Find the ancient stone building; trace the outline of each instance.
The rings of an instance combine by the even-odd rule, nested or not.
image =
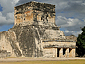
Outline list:
[[[72,40],[76,42],[77,42],[77,37],[73,35],[69,35],[71,36],[66,36],[65,35],[66,39]]]
[[[0,32],[0,58],[1,56],[12,57],[75,57],[75,54],[76,42],[72,40],[66,39],[65,35],[64,34],[55,23],[55,5],[50,4],[42,3],[32,1],[27,3],[14,7],[15,13],[14,11],[14,16],[15,20],[13,28],[12,28],[7,31]],[[1,51],[6,51],[4,52]],[[5,55],[2,55],[3,54]]]
[[[48,4],[35,2],[30,2],[19,6],[17,6],[14,8],[15,12],[14,14],[15,20],[15,25],[18,25],[23,22],[29,22],[29,25],[33,24],[35,22],[33,21],[41,23],[42,21],[44,25],[46,23],[54,24],[55,22],[55,5]],[[39,23],[39,25],[40,25],[40,24]]]

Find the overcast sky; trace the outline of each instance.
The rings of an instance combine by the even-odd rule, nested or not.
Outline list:
[[[85,0],[36,0],[35,1],[45,3],[48,3],[56,5],[56,11],[55,9],[56,13],[56,18],[55,22],[56,20],[56,25],[59,26],[61,26],[60,30],[64,31],[64,34],[67,35],[73,35],[78,36],[78,34],[80,34],[82,32],[81,29],[82,28],[85,26]],[[34,0],[4,0],[0,0],[0,31],[6,31],[11,28],[13,27],[14,21],[14,7],[18,5],[26,3],[32,1],[34,1]]]

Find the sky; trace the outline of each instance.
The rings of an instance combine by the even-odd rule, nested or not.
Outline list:
[[[2,31],[6,31],[11,28],[13,27],[14,23],[14,7],[20,5],[31,1],[35,1],[43,3],[47,3],[55,5],[56,9],[55,7],[56,15],[55,21],[56,25],[61,27],[60,30],[63,31],[66,36],[72,35],[79,36],[77,35],[82,33],[81,28],[83,28],[85,25],[85,0],[0,0],[0,33]]]

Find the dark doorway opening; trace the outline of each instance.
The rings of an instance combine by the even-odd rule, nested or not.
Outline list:
[[[64,47],[63,51],[63,55],[65,55],[66,49]]]
[[[70,54],[72,49],[70,47],[69,52]]]
[[[57,48],[57,57],[59,57],[60,48]]]
[[[72,49],[70,47],[69,52],[69,57],[72,57]]]

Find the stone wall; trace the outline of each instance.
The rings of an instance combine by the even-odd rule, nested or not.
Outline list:
[[[10,53],[9,56],[14,57],[75,57],[75,49],[76,43],[73,41],[66,39],[66,38],[63,32],[58,29],[61,27],[56,26],[55,23],[55,5],[48,4],[35,2],[31,2],[15,7],[15,11],[14,15],[15,19],[15,24],[12,28],[7,31],[0,32],[0,50],[2,51],[6,51],[5,55],[3,56],[7,56],[8,54],[6,53]],[[0,53],[2,55],[3,52]],[[69,55],[68,53],[69,51]]]
[[[68,42],[64,41],[66,42],[62,41],[64,42],[60,41],[61,42],[55,41],[45,41],[43,42],[44,52],[44,57],[75,57],[75,53],[76,51],[75,50],[76,46],[76,42],[73,42],[67,41]]]
[[[24,26],[22,25],[19,25],[15,26],[13,28],[9,29],[9,31],[0,32],[0,35],[1,39],[0,37],[1,50],[8,50],[6,51],[11,53],[11,55],[9,56],[15,57],[13,56],[18,57],[24,57],[22,56],[27,57],[46,57],[48,55],[50,57],[56,57],[57,54],[54,54],[58,52],[54,52],[56,51],[55,47],[49,48],[49,46],[57,46],[61,48],[66,46],[68,48],[73,47],[71,46],[75,47],[76,43],[74,42],[68,42],[67,40],[67,42],[64,40],[65,41],[61,40],[60,41],[57,39],[65,39],[64,36],[65,38],[64,34],[60,37],[57,35],[62,35],[61,34],[59,29],[55,30],[53,29],[55,28],[50,27],[52,28],[48,27],[48,28],[38,25],[32,26],[33,25],[28,25]],[[46,50],[51,51],[51,52],[50,53],[48,52],[43,51]],[[51,50],[52,50],[54,51],[52,52]],[[51,53],[53,54],[49,55]],[[53,33],[48,33],[51,32]],[[51,40],[53,39],[54,41]],[[47,47],[48,49],[45,48]],[[57,34],[56,33],[57,31]]]
[[[69,35],[71,36],[66,36],[65,35],[66,39],[72,40],[76,42],[77,42],[77,37],[73,35]]]
[[[36,2],[30,2],[16,7],[14,8],[15,12],[14,15],[15,21],[15,25],[19,25],[19,23],[25,22],[29,22],[30,25],[34,23],[35,22],[43,22],[43,24],[50,23],[55,23],[55,5],[48,4]]]
[[[0,46],[1,50],[8,50],[6,51],[11,53],[11,56],[15,57],[13,56],[19,57],[23,56],[28,57],[39,57],[43,56],[43,50],[42,45],[41,47],[42,42],[40,38],[38,29],[36,28],[31,27],[33,26],[25,26],[23,27],[19,26],[15,26],[15,27],[6,32],[7,31],[5,31],[1,33],[0,34],[0,38],[1,36],[0,41]]]

